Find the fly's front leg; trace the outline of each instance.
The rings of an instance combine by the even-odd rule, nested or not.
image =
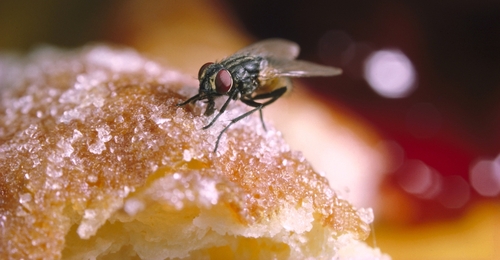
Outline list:
[[[228,105],[232,99],[236,96],[238,92],[236,91],[234,91],[228,98],[221,108],[219,112],[210,123],[202,128],[202,129],[206,129],[212,126],[222,113],[224,113]],[[212,103],[209,104],[209,108],[213,109],[214,104],[212,100]],[[207,109],[208,111],[208,108]]]
[[[200,95],[198,94],[196,94],[196,95],[183,102],[177,104],[177,106],[183,106],[189,103],[194,102],[200,99]]]
[[[252,98],[247,99],[243,98],[239,99],[244,103],[255,108],[231,120],[229,124],[222,130],[217,139],[216,144],[214,149],[214,153],[216,152],[222,135],[232,125],[242,119],[250,115],[258,110],[260,113],[260,118],[264,129],[266,130],[262,115],[262,109],[268,105],[272,103],[282,96],[286,91],[288,87],[282,87],[271,92],[263,94],[258,95]],[[255,102],[255,99],[264,99],[269,98],[271,99],[263,103]]]

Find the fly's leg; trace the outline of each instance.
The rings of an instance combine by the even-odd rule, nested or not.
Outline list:
[[[288,87],[282,87],[271,92],[263,94],[258,95],[252,98],[247,99],[241,98],[243,99],[239,99],[244,103],[249,106],[253,107],[255,108],[231,120],[229,124],[221,131],[217,139],[215,147],[213,152],[216,153],[220,140],[222,136],[229,127],[240,120],[250,115],[256,111],[260,111],[260,118],[264,129],[266,130],[262,115],[262,109],[268,105],[272,103],[282,96],[286,91]],[[264,99],[269,98],[271,99],[263,103],[254,102],[256,99]]]
[[[210,116],[214,113],[215,109],[215,104],[214,100],[209,98],[206,102],[207,103],[208,103],[206,110],[204,113],[205,116]]]
[[[287,87],[281,87],[271,92],[267,93],[260,94],[250,99],[244,100],[246,99],[241,99],[242,102],[248,105],[253,107],[257,107],[261,105],[261,103],[255,102],[255,100],[271,98],[270,100],[262,104],[263,105],[260,110],[259,108],[260,119],[263,127],[266,132],[267,130],[263,119],[263,115],[262,108],[272,103],[281,97],[287,91]]]
[[[214,103],[213,99],[208,98],[208,101],[206,101],[208,104],[207,108],[204,114],[205,116],[209,116],[213,114],[214,110]],[[205,99],[206,98],[201,98],[200,94],[196,94],[196,95],[183,102],[176,104],[176,106],[183,106],[189,103],[193,103],[201,99]]]
[[[196,95],[181,103],[178,103],[177,106],[183,106],[191,102],[193,102],[199,100],[200,96],[201,95],[197,94]]]
[[[221,108],[219,112],[210,123],[202,128],[204,130],[212,126],[215,122],[220,116],[223,112],[224,113],[228,105],[232,99],[236,96],[238,92],[236,91],[234,91],[228,98]]]

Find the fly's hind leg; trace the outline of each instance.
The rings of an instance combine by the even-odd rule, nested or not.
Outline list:
[[[262,105],[263,106],[259,109],[260,118],[263,128],[267,131],[263,118],[263,115],[262,108],[272,103],[278,99],[285,93],[287,92],[287,88],[286,86],[277,89],[271,92],[267,93],[260,94],[250,99],[241,99],[242,102],[252,107],[256,107],[257,108]],[[269,98],[271,99],[267,101],[263,103],[254,102],[256,101],[254,100],[265,99],[266,99]]]
[[[214,152],[215,153],[218,147],[221,137],[226,130],[232,125],[242,119],[250,115],[258,110],[260,114],[260,118],[264,129],[266,130],[266,128],[263,120],[262,111],[263,108],[272,103],[282,96],[287,91],[287,87],[281,87],[271,92],[257,95],[254,97],[246,99],[244,98],[239,99],[244,103],[249,106],[253,107],[255,108],[231,120],[229,124],[222,130],[217,139],[215,147]],[[254,100],[261,99],[266,99],[269,98],[271,99],[263,103],[259,103]]]

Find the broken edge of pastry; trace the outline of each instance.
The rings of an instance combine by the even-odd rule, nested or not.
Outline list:
[[[0,86],[2,95],[0,118],[0,170],[4,176],[0,181],[0,224],[2,231],[0,250],[1,257],[22,258],[65,258],[69,259],[120,258],[166,259],[170,258],[253,259],[348,259],[352,258],[389,259],[386,255],[362,242],[369,234],[373,215],[370,209],[357,209],[336,195],[324,177],[315,172],[300,152],[292,151],[275,128],[269,125],[267,132],[263,130],[258,117],[251,116],[235,124],[223,135],[217,154],[212,153],[217,136],[228,121],[246,111],[245,106],[235,101],[212,128],[201,130],[211,118],[202,115],[205,103],[180,107],[175,105],[197,91],[197,81],[143,57],[130,49],[116,49],[101,45],[72,51],[63,51],[47,48],[40,49],[23,58],[1,56],[0,61]]]

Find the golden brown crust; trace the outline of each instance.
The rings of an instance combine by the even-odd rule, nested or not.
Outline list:
[[[200,209],[228,210],[243,228],[268,222],[291,211],[298,212],[304,208],[311,209],[308,216],[318,222],[288,229],[294,232],[306,232],[319,223],[330,231],[333,238],[348,234],[357,239],[364,239],[369,231],[368,224],[349,203],[337,197],[325,178],[317,174],[299,152],[292,151],[273,127],[264,132],[257,117],[239,122],[229,129],[223,137],[217,154],[212,153],[214,143],[225,122],[245,111],[244,107],[236,104],[209,129],[200,130],[209,120],[201,115],[203,105],[180,107],[175,105],[196,91],[196,82],[185,76],[143,58],[131,50],[118,50],[103,46],[95,46],[68,53],[51,50],[41,50],[24,60],[25,66],[4,59],[2,65],[8,73],[1,74],[2,99],[0,117],[0,172],[4,173],[0,181],[0,224],[2,228],[1,255],[12,258],[57,258],[72,251],[65,247],[68,240],[93,238],[101,227],[111,228],[116,223],[141,214],[145,207],[157,208],[170,212],[183,209],[193,209],[192,214],[210,214]]]

